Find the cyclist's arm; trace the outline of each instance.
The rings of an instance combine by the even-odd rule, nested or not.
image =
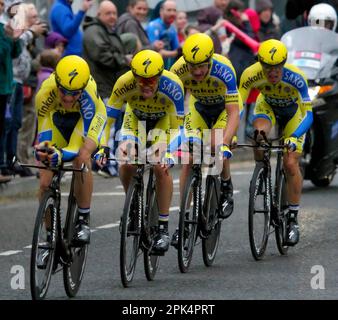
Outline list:
[[[227,123],[224,134],[223,138],[223,142],[228,145],[230,145],[234,136],[235,136],[239,126],[240,117],[243,107],[242,99],[238,91],[235,72],[233,68],[230,69],[233,73],[233,76],[230,81],[227,81],[226,84],[227,90],[225,96],[225,107],[227,111]]]
[[[239,89],[239,93],[243,102],[243,104],[245,104],[249,96],[252,87],[249,81],[248,80],[250,76],[250,71],[247,70],[249,69],[245,69],[240,79]]]
[[[105,105],[97,93],[95,85],[93,81],[83,94],[84,99],[79,101],[82,109],[95,110],[94,114],[82,112],[81,117],[73,131],[68,146],[62,149],[62,161],[71,161],[77,156],[81,157],[84,163],[90,159],[91,155],[98,147],[106,126],[107,116]],[[84,137],[84,143],[83,140],[83,135]]]
[[[291,135],[291,137],[294,137],[299,138],[309,130],[312,124],[313,120],[312,105],[311,100],[308,93],[308,89],[307,85],[305,85],[299,90],[300,100],[300,107],[302,114],[303,118],[302,120]]]
[[[224,134],[223,138],[223,142],[228,145],[230,145],[234,136],[235,136],[239,126],[240,116],[240,108],[238,103],[229,103],[231,104],[226,104],[227,116],[227,123]]]
[[[172,104],[169,110],[170,122],[170,137],[167,149],[167,152],[172,153],[176,151],[181,144],[182,140],[183,127],[184,117],[184,87],[182,82],[177,75],[170,72],[169,74],[173,84],[175,95],[169,96],[172,102]]]
[[[51,143],[52,142],[53,124],[51,118],[51,111],[53,107],[51,104],[45,104],[42,102],[46,99],[45,98],[49,97],[49,91],[47,91],[42,88],[43,89],[40,89],[36,95],[35,100],[35,109],[37,117],[38,125],[38,130],[37,135],[38,139],[38,143],[45,142]]]

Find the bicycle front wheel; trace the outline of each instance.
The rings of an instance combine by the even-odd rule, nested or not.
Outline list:
[[[205,197],[203,205],[203,215],[205,219],[206,238],[202,238],[202,252],[204,264],[208,267],[212,265],[216,256],[217,251],[218,247],[221,228],[221,221],[218,217],[218,213],[217,210],[218,206],[218,202],[216,190],[216,182],[212,176],[208,176],[206,182]]]
[[[80,247],[76,247],[72,246],[72,240],[75,234],[75,227],[78,219],[77,212],[77,207],[76,200],[73,194],[73,190],[74,176],[73,177],[71,191],[68,200],[67,217],[64,232],[64,239],[66,246],[65,250],[67,250],[70,256],[70,260],[63,264],[63,274],[64,286],[66,293],[68,297],[75,297],[80,287],[82,281],[86,263],[88,252],[89,244]]]
[[[31,295],[33,300],[40,300],[44,299],[47,293],[54,264],[57,234],[57,211],[58,205],[53,191],[47,189],[40,203],[35,222],[32,244],[30,267],[30,283]]]
[[[159,264],[159,255],[152,255],[151,252],[153,243],[152,238],[153,240],[156,234],[157,234],[156,229],[158,225],[159,210],[156,195],[156,191],[155,187],[149,185],[150,182],[148,182],[147,199],[147,209],[144,215],[144,223],[145,235],[150,242],[144,249],[144,268],[146,277],[148,281],[154,280]]]
[[[267,170],[262,162],[257,162],[250,184],[249,195],[249,209],[248,213],[249,223],[249,236],[251,252],[255,260],[260,260],[263,258],[267,245],[269,234],[271,210],[271,191],[268,186]]]
[[[277,247],[281,255],[286,255],[289,247],[285,245],[287,236],[287,218],[288,206],[286,190],[286,179],[285,174],[286,173],[282,172],[279,180],[276,184],[276,199],[275,204],[276,202],[277,217],[278,221],[275,227],[275,232]]]
[[[142,194],[139,190],[136,180],[133,180],[130,184],[126,197],[126,198],[120,224],[121,239],[120,244],[120,270],[121,280],[124,287],[128,287],[130,284],[134,276],[139,248],[141,231],[141,216],[140,212],[142,212]]]
[[[183,273],[187,272],[191,263],[192,259],[195,242],[197,235],[198,216],[200,208],[201,203],[201,196],[200,183],[199,185],[197,179],[194,175],[193,171],[191,171],[186,184],[182,198],[180,209],[179,225],[178,236],[178,262],[180,271]]]

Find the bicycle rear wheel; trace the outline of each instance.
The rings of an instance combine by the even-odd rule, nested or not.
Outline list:
[[[250,184],[249,195],[249,208],[248,212],[249,224],[249,236],[251,252],[255,260],[260,260],[263,258],[267,245],[269,234],[271,210],[271,190],[269,190],[267,178],[267,170],[262,162],[257,162]]]
[[[217,251],[218,247],[221,228],[221,221],[218,217],[218,202],[216,190],[216,182],[212,176],[208,176],[206,181],[205,198],[203,205],[203,216],[205,219],[204,224],[205,222],[207,237],[202,239],[202,252],[204,264],[208,267],[212,265],[216,256]]]
[[[85,269],[88,252],[89,244],[79,247],[75,247],[71,245],[75,232],[75,227],[78,219],[77,210],[77,205],[76,200],[73,193],[74,183],[75,176],[73,175],[70,194],[68,200],[67,215],[64,232],[64,242],[66,247],[64,249],[68,251],[71,258],[70,262],[65,261],[63,268],[63,274],[64,286],[66,293],[68,297],[75,297],[80,287]]]
[[[201,187],[198,183],[197,179],[194,175],[192,169],[187,180],[181,202],[180,211],[179,223],[178,238],[178,262],[180,271],[183,273],[187,272],[191,263],[192,259],[195,242],[197,235],[198,216],[200,208],[201,202]]]
[[[57,231],[57,211],[58,205],[53,190],[47,190],[44,195],[40,203],[35,222],[32,244],[30,267],[30,283],[31,295],[33,300],[40,300],[44,299],[47,293],[53,269],[56,249],[56,240],[58,236]],[[49,234],[47,234],[47,229],[49,229]]]
[[[132,180],[127,193],[120,225],[121,238],[120,245],[120,270],[121,280],[124,287],[128,287],[130,284],[134,276],[139,248],[141,229],[141,222],[142,202],[143,198],[137,184],[137,180]]]
[[[145,211],[144,222],[145,235],[148,236],[151,242],[147,248],[144,248],[144,268],[146,277],[148,281],[154,280],[159,264],[159,255],[151,255],[152,244],[153,246],[152,240],[155,236],[157,232],[156,231],[158,224],[159,211],[156,196],[156,189],[149,186],[149,190],[147,190],[147,210]]]
[[[275,199],[277,214],[278,223],[275,227],[275,232],[277,247],[281,255],[286,255],[289,247],[285,245],[287,236],[287,218],[288,206],[286,190],[286,179],[285,174],[283,171],[280,176],[280,180],[276,184],[276,199]]]

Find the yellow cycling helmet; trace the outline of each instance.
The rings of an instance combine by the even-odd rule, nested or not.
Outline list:
[[[145,78],[149,78],[154,77],[161,74],[164,69],[164,62],[162,56],[158,52],[151,50],[141,50],[134,56],[131,62],[131,69],[134,75]]]
[[[85,88],[89,80],[90,76],[90,70],[88,65],[86,61],[82,58],[76,55],[69,55],[61,59],[58,63],[55,70],[55,78],[57,85],[62,87],[67,90],[72,91],[81,90]]]
[[[272,39],[265,41],[260,44],[258,52],[258,61],[264,64],[271,65],[285,64],[287,58],[288,52],[286,47],[281,41],[273,39]]]
[[[209,36],[204,33],[198,33],[190,36],[186,39],[183,45],[182,50],[183,56],[186,62],[193,64],[199,64],[208,61],[213,56],[214,52],[214,45],[212,40],[210,36]]]

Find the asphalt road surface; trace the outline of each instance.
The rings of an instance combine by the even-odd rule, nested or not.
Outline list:
[[[184,274],[180,273],[177,262],[177,252],[172,246],[165,256],[160,258],[160,266],[154,281],[148,282],[145,277],[143,267],[143,259],[139,259],[135,276],[131,288],[124,289],[120,281],[119,266],[119,235],[118,225],[124,202],[124,194],[118,178],[108,179],[96,176],[92,207],[91,224],[93,232],[83,281],[76,299],[123,299],[176,300],[187,299],[191,300],[276,299],[338,299],[338,266],[337,262],[338,250],[338,180],[337,176],[329,188],[316,188],[309,181],[305,181],[302,202],[302,207],[299,219],[301,235],[300,243],[296,247],[289,249],[288,256],[279,256],[274,237],[270,237],[266,255],[263,261],[255,262],[251,255],[248,236],[248,190],[253,168],[252,162],[235,163],[232,168],[235,193],[235,209],[233,215],[222,223],[221,239],[214,265],[208,268],[203,265],[201,243],[196,245],[192,264],[188,273]],[[29,269],[32,234],[37,205],[36,199],[32,195],[24,197],[12,197],[1,199],[0,207],[0,299],[30,299]],[[57,273],[52,279],[46,299],[67,299],[63,286],[62,273]],[[179,174],[178,170],[173,170],[174,180],[174,195],[171,208],[170,233],[174,231],[178,221],[178,192]],[[32,180],[31,190],[36,190],[37,180]],[[63,191],[67,192],[66,184]]]

